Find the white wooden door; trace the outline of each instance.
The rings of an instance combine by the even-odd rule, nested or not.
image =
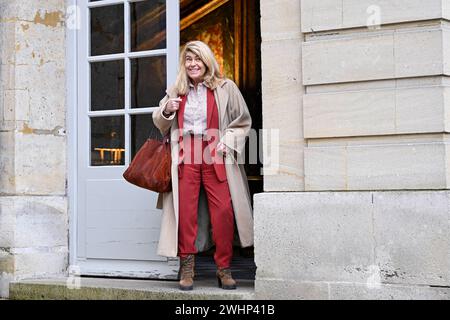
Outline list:
[[[78,94],[77,105],[77,182],[76,237],[75,260],[71,262],[79,267],[82,275],[120,276],[154,278],[175,278],[177,271],[177,260],[171,261],[156,254],[161,214],[156,207],[157,194],[131,185],[123,179],[122,174],[139,148],[152,132],[153,124],[151,114],[164,94],[167,85],[174,82],[177,70],[179,43],[179,5],[177,0],[79,0],[78,5],[80,10],[81,26],[77,33],[78,68],[77,73]]]

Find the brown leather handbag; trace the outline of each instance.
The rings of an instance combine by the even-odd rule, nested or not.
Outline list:
[[[168,192],[172,190],[171,177],[171,159],[170,136],[167,134],[161,141],[156,139],[148,138],[146,141],[136,154],[126,171],[122,175],[128,182],[143,188],[156,192]]]

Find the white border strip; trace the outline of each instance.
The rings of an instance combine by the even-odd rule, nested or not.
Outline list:
[[[76,191],[77,187],[77,108],[78,99],[77,96],[78,92],[77,81],[77,70],[78,66],[77,61],[77,29],[70,29],[66,27],[66,99],[67,116],[66,120],[67,132],[67,183],[68,212],[69,220],[69,265],[76,264],[76,260],[77,226],[76,222],[77,202],[77,195]],[[77,8],[78,3],[77,0],[66,0],[66,8],[73,7]]]

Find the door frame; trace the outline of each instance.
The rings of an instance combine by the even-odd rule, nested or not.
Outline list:
[[[79,74],[78,48],[79,32],[89,32],[89,30],[83,30],[83,24],[76,28],[70,28],[66,23],[66,39],[65,43],[66,47],[66,66],[65,70],[66,74],[66,106],[67,110],[66,114],[67,138],[67,172],[66,183],[69,224],[69,234],[68,271],[69,275],[80,275],[80,271],[79,262],[77,257],[78,211],[78,196],[77,192],[78,184],[78,116],[79,94],[78,82]],[[168,23],[170,19],[166,19],[167,41],[166,49],[167,65],[167,83],[174,83],[178,67],[179,55],[179,23],[172,25]],[[82,9],[79,6],[81,0],[65,0],[66,10],[66,22],[67,20],[67,15],[80,14]],[[180,4],[174,4],[173,0],[166,0],[166,8],[167,16],[171,16],[179,21],[179,10],[174,10]],[[127,276],[132,277],[140,275],[133,273],[122,272],[119,274],[115,274],[107,271],[102,265],[102,263],[98,263],[98,275],[113,276]],[[133,266],[139,268],[140,261],[120,261],[119,263],[125,268]],[[178,266],[178,259],[168,259],[168,266]],[[105,0],[105,2],[118,2],[115,0]],[[75,17],[76,20],[83,20],[79,17]],[[177,63],[169,63],[170,59]],[[169,35],[173,36],[169,41]],[[125,24],[128,19],[124,19]]]

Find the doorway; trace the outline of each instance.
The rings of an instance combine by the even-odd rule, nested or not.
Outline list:
[[[248,106],[252,119],[252,127],[257,133],[262,127],[261,75],[261,65],[260,8],[259,1],[249,0],[180,0],[180,46],[192,40],[201,40],[208,44],[213,51],[217,59],[223,75],[235,82],[241,91]],[[233,276],[239,279],[254,279],[256,270],[254,259],[253,247],[249,248],[242,248],[235,246],[232,264]],[[253,163],[246,161],[245,168],[248,179],[252,202],[254,193],[263,192],[263,177],[261,173],[261,162]],[[199,254],[196,260],[196,276],[200,278],[205,277],[209,278],[214,276],[216,268],[213,259],[214,247],[210,250]],[[246,159],[249,159],[249,146],[247,142]]]

